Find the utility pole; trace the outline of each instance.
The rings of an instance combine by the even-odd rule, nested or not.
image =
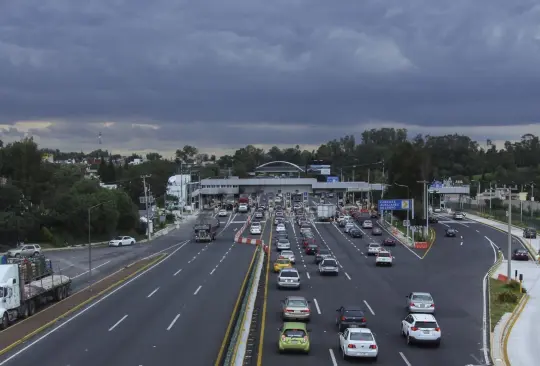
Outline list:
[[[146,179],[151,177],[151,175],[144,175],[140,177],[143,181],[143,185],[145,201],[145,207],[147,223],[147,239],[150,240],[151,238],[150,223],[148,207],[148,195],[146,183]]]
[[[370,168],[368,168],[368,186],[368,209],[371,209],[371,193],[370,176]]]
[[[386,181],[385,176],[385,168],[384,159],[382,159],[382,175],[381,198],[382,200],[384,197],[385,185]]]
[[[511,250],[512,244],[512,189],[510,186],[508,191],[509,195],[508,216],[508,242],[507,265],[507,277],[508,282],[510,282],[512,278],[511,266],[512,258],[512,254]]]
[[[534,208],[533,204],[534,200],[534,188],[535,184],[533,181],[531,184],[531,197],[530,202],[531,200],[530,207],[530,214],[532,220]]]
[[[419,183],[423,184],[423,207],[424,215],[426,222],[426,235],[429,235],[429,212],[428,207],[429,203],[427,199],[428,198],[428,194],[427,185],[429,182],[425,180],[421,181],[417,181],[417,183]]]

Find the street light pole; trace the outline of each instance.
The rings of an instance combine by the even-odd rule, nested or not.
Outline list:
[[[409,240],[409,236],[410,220],[410,216],[409,214],[411,209],[411,205],[410,204],[407,210],[407,220],[408,224],[406,228],[406,234],[407,240]],[[399,184],[394,182],[394,185],[401,187],[405,187],[407,190],[407,198],[410,203],[410,188],[406,185]]]
[[[424,180],[422,181],[417,181],[417,183],[422,183],[423,185],[423,194],[424,200],[423,204],[425,217],[426,223],[426,235],[429,235],[429,211],[428,207],[429,203],[427,199],[428,195],[428,192],[427,187],[428,181]]]
[[[512,255],[511,251],[512,241],[512,190],[510,186],[508,191],[509,195],[508,216],[508,243],[507,264],[507,272],[508,282],[510,282],[512,277],[511,266],[511,261]]]

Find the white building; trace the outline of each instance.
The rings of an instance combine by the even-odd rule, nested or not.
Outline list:
[[[192,182],[191,179],[191,175],[187,174],[183,174],[181,175],[177,175],[173,176],[168,179],[167,190],[167,195],[173,196],[178,198],[179,203],[180,207],[184,207],[187,200],[190,205],[191,201],[188,196],[190,191],[189,186]]]

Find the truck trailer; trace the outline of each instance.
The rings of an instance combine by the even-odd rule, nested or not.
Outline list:
[[[62,300],[71,294],[71,279],[67,276],[56,274],[53,272],[51,261],[43,256],[38,257],[9,260],[7,264],[0,264],[0,310],[1,328],[5,329],[17,319],[23,319],[33,315],[39,307],[53,301],[58,301]]]
[[[321,204],[317,205],[317,219],[320,221],[329,221],[335,217],[336,212],[336,208],[337,208],[335,204]]]

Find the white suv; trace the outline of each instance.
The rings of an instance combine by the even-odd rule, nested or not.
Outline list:
[[[375,263],[377,266],[381,265],[385,265],[392,266],[393,262],[393,258],[392,254],[388,251],[384,250],[380,250],[376,255],[376,258]]]
[[[415,342],[422,342],[433,343],[438,347],[441,341],[441,330],[434,316],[430,314],[410,314],[402,321],[401,330],[401,335],[407,337],[407,344],[410,345]]]
[[[259,223],[253,223],[250,228],[250,234],[254,235],[257,234],[261,234],[261,224]]]

